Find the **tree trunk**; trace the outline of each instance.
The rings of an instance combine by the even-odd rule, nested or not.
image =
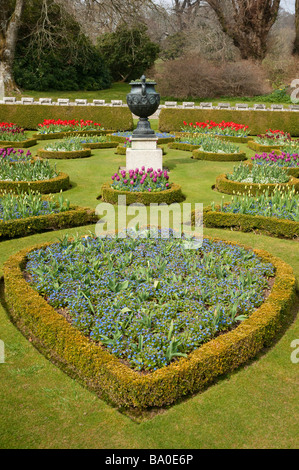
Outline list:
[[[15,9],[9,21],[8,21],[6,29],[0,31],[0,96],[8,96],[15,91],[19,91],[15,83],[12,70],[19,26],[24,4],[24,0],[16,0]]]
[[[296,0],[295,13],[295,19],[296,35],[295,39],[293,52],[295,55],[299,55],[299,0]]]
[[[223,31],[233,40],[234,44],[240,51],[242,59],[246,59],[263,60],[267,51],[267,39],[270,30],[276,20],[281,0],[206,0],[215,13],[219,21]]]

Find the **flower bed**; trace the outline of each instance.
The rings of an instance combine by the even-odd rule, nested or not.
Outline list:
[[[296,193],[299,192],[299,179],[295,178],[291,176],[288,182],[279,184],[272,184],[250,183],[243,183],[229,180],[225,174],[221,174],[216,179],[216,183],[215,188],[219,191],[223,193],[230,194],[246,194],[250,193],[254,195],[258,195],[263,193],[264,191],[268,190],[270,195],[279,187],[283,191],[288,191],[294,187]]]
[[[27,148],[36,144],[37,143],[35,139],[29,139],[24,131],[24,129],[12,123],[8,123],[2,122],[0,125],[0,146],[7,146],[16,148],[17,147],[23,148]]]
[[[75,133],[78,131],[84,132],[91,131],[99,131],[102,124],[88,120],[82,120],[84,119],[76,120],[75,119],[69,120],[65,120],[57,119],[59,120],[49,119],[44,119],[43,123],[38,124],[38,134],[44,135],[47,134],[57,133],[64,132],[62,133],[69,132]]]
[[[273,150],[278,150],[291,141],[291,137],[289,133],[286,133],[282,131],[267,129],[265,135],[258,135],[255,139],[248,142],[248,147],[254,150],[264,152],[270,152]]]
[[[211,120],[207,120],[206,122],[200,122],[196,121],[196,123],[183,121],[183,126],[181,129],[183,133],[197,133],[211,135],[219,137],[230,140],[232,142],[247,142],[249,132],[249,126],[233,122],[227,122],[223,121],[219,123],[217,123]],[[243,140],[237,140],[239,139],[245,139]]]
[[[69,180],[69,176],[63,173],[58,173],[55,168],[52,168],[47,161],[35,159],[34,161],[24,162],[16,162],[12,164],[8,162],[3,162],[0,166],[0,192],[8,191],[17,192],[18,190],[26,192],[29,190],[35,190],[43,194],[58,192],[62,190],[68,189],[70,185]]]
[[[282,145],[274,145],[276,144],[270,145],[263,145],[251,140],[248,143],[248,147],[253,150],[259,152],[264,152],[269,153],[273,151],[274,150],[278,150],[282,148]]]
[[[268,234],[292,239],[299,237],[299,198],[295,193],[294,189],[287,192],[282,192],[277,189],[270,195],[267,191],[261,195],[255,196],[249,194],[241,197],[237,196],[233,197],[231,202],[215,206],[214,203],[204,209],[203,219],[206,227],[220,227],[229,228],[234,227],[242,231],[261,230]]]
[[[193,155],[193,158],[198,159],[216,161],[237,161],[246,160],[246,154],[240,151],[239,147],[231,143],[222,141],[222,140],[215,137],[204,134],[189,134],[185,136],[179,137],[179,143],[178,141],[168,144],[169,147],[175,149],[188,151],[192,151]]]
[[[0,148],[0,164],[3,162],[8,162],[13,163],[23,161],[29,161],[32,159],[32,155],[30,151],[28,150],[25,155],[25,153],[23,149],[17,149],[10,147],[8,148]]]
[[[251,169],[253,165],[275,165],[279,167],[290,175],[295,177],[299,177],[299,155],[297,154],[292,155],[282,152],[278,153],[274,151],[270,153],[257,154],[248,161],[245,162]]]
[[[0,239],[4,239],[22,237],[49,230],[59,230],[65,228],[95,223],[98,219],[94,212],[89,209],[75,206],[70,206],[69,201],[64,201],[62,194],[56,202],[50,197],[45,198],[38,193],[34,193],[29,189],[28,194],[24,193],[20,193],[16,194],[12,193],[3,194],[0,198]]]
[[[205,152],[198,149],[194,149],[192,153],[192,158],[200,160],[217,161],[242,161],[246,160],[246,153],[242,152],[234,153],[221,153]]]
[[[110,137],[102,135],[98,136],[85,136],[81,138],[80,137],[80,142],[83,147],[86,148],[95,149],[114,148],[118,146],[118,142],[114,141],[112,141]]]
[[[177,253],[182,256],[172,241],[164,240],[165,244],[152,239],[145,240],[122,240],[118,242],[84,239],[85,250],[81,250],[78,240],[34,247],[22,251],[12,256],[4,265],[5,296],[8,307],[15,322],[25,335],[30,337],[36,347],[72,375],[79,378],[89,387],[118,406],[143,408],[168,405],[185,396],[200,391],[219,376],[232,371],[252,358],[264,347],[270,345],[277,333],[292,317],[291,309],[295,299],[295,277],[290,266],[266,252],[241,247],[235,243],[206,239],[197,259],[193,251],[187,262],[192,273],[189,279],[186,270],[181,271],[186,282],[179,278],[174,279],[173,272],[177,272]],[[74,276],[72,284],[68,284],[68,301],[59,312],[54,309],[62,305],[60,300],[66,280],[63,276],[61,288],[49,291],[48,302],[25,280],[23,271],[26,265],[28,279],[36,285],[39,262],[49,258],[50,269],[56,259],[64,269],[74,265],[70,260],[78,252],[82,257],[91,251],[94,257],[87,260],[94,273],[102,265],[98,274],[103,280],[86,290],[85,275]],[[123,328],[128,338],[136,330],[132,358],[119,352],[119,340]],[[109,264],[101,265],[101,257],[110,258],[110,262],[118,264],[125,261],[131,268],[115,270],[119,279],[105,274]],[[132,315],[139,297],[146,306],[162,298],[162,294],[174,299],[169,303],[161,302],[136,316]],[[240,316],[239,312],[250,316],[228,333],[215,336],[215,330],[220,331]],[[146,289],[138,288],[139,283],[148,283],[142,278],[147,272],[150,277],[157,274],[161,281]],[[146,332],[152,326],[163,330],[161,346],[155,345],[159,337],[148,337]],[[263,300],[263,290],[267,284],[267,276],[273,276],[275,270],[274,284],[268,297]],[[197,291],[194,287],[198,284],[202,285],[197,303],[200,312],[196,313],[195,300],[183,300]],[[51,269],[44,271],[42,285],[49,290],[51,279]],[[225,303],[221,300],[214,310],[213,306],[233,281],[232,287]],[[127,365],[129,359],[136,370],[140,369],[140,360],[149,369],[148,373],[141,374]],[[103,312],[102,321],[90,322],[93,311],[98,313]],[[247,295],[242,298],[235,289],[236,282]],[[210,270],[216,256],[219,261],[218,271]],[[92,324],[94,340],[90,341],[86,334]],[[146,268],[138,261],[140,256],[151,264]],[[135,296],[124,295],[133,288],[137,291]],[[177,318],[173,316],[172,308],[178,304]],[[161,250],[163,261],[154,263]],[[198,261],[204,269],[192,270]],[[147,300],[143,300],[142,294],[147,292],[151,294]],[[152,362],[157,362],[162,365],[155,371]],[[191,336],[184,337],[185,329],[192,331]],[[94,343],[100,338],[105,348]],[[110,316],[112,326],[104,326]],[[185,354],[181,343],[183,339],[187,349]],[[100,244],[100,250],[92,251],[96,244]],[[145,250],[150,252],[147,257],[142,257]],[[172,289],[166,285],[174,280]],[[226,282],[218,282],[222,275]],[[243,273],[238,275],[237,265]],[[158,311],[163,314],[159,322]],[[180,354],[189,356],[178,359]],[[81,309],[81,314],[77,316],[76,311]],[[211,307],[203,308],[206,302]],[[120,362],[114,354],[121,356]],[[102,254],[95,258],[95,253]]]

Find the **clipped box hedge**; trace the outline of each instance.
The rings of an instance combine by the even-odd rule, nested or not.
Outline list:
[[[59,230],[71,227],[86,225],[97,222],[98,218],[94,212],[88,208],[83,208],[72,205],[68,211],[45,215],[34,216],[21,219],[17,219],[4,222],[0,220],[0,240],[5,239],[22,237],[41,232],[52,230]]]
[[[168,147],[171,149],[186,151],[193,152],[193,150],[197,149],[201,146],[197,145],[194,145],[186,143],[176,142],[172,142],[168,144]]]
[[[70,105],[66,106],[60,105],[40,105],[30,104],[26,105],[18,104],[0,104],[0,112],[1,120],[8,122],[12,122],[23,128],[30,130],[37,130],[39,122],[41,123],[46,119],[52,119],[56,120],[61,119],[70,120],[75,119],[91,120],[100,123],[104,129],[116,129],[120,131],[124,131],[133,129],[133,119],[132,114],[127,106],[78,106]]]
[[[212,210],[211,206],[209,206],[204,208],[203,213],[203,222],[206,227],[229,228],[233,228],[245,232],[249,232],[255,230],[259,230],[273,236],[291,239],[299,237],[299,222],[271,217],[267,217],[260,215],[255,215],[235,213],[223,212],[220,211],[220,206],[215,207],[216,211]],[[193,212],[192,217],[193,226],[195,219],[195,215]]]
[[[55,193],[66,190],[70,188],[70,184],[69,175],[64,173],[60,172],[57,177],[48,180],[32,181],[6,181],[0,180],[0,194],[3,192],[16,192],[20,191],[27,192],[30,190],[32,191],[36,191],[42,194],[48,194]]]
[[[8,148],[28,148],[33,146],[37,144],[37,140],[32,138],[21,141],[0,141],[0,147],[3,148],[3,147]]]
[[[284,146],[280,145],[263,145],[251,140],[251,141],[248,142],[248,147],[253,150],[259,152],[263,152],[270,153],[274,150],[279,150]]]
[[[102,347],[91,341],[72,325],[40,296],[24,279],[23,272],[26,262],[26,255],[32,250],[52,245],[49,243],[25,249],[11,256],[4,266],[5,298],[9,311],[14,322],[24,335],[28,337],[39,351],[73,377],[77,379],[100,396],[119,407],[140,409],[150,407],[159,407],[172,404],[183,397],[202,390],[219,376],[229,373],[256,356],[265,347],[269,347],[278,333],[292,318],[292,310],[295,300],[295,278],[292,268],[283,261],[262,250],[253,250],[263,261],[274,264],[276,273],[274,284],[269,295],[261,306],[251,314],[249,318],[230,331],[217,337],[191,353],[186,357],[173,362],[167,366],[148,374],[143,374],[131,369]],[[237,246],[235,242],[223,242]]]
[[[108,142],[98,142],[82,143],[83,148],[98,149],[114,148],[117,147],[119,145],[118,142],[114,141],[110,141]]]
[[[173,183],[169,189],[164,191],[154,192],[139,192],[121,191],[115,190],[111,187],[111,183],[107,182],[102,185],[102,200],[109,203],[114,204],[118,204],[118,196],[126,196],[126,204],[129,205],[135,203],[141,203],[145,205],[148,205],[152,203],[167,203],[165,204],[179,203],[184,201],[185,197],[182,192],[180,185]]]
[[[249,125],[250,135],[256,135],[263,134],[268,129],[279,129],[289,133],[293,136],[299,136],[299,124],[298,113],[291,111],[275,111],[243,110],[189,109],[176,109],[162,108],[159,117],[159,130],[162,132],[180,132],[183,126],[183,121],[192,122],[204,122],[210,120],[217,122],[225,121],[226,122],[234,122]]]
[[[248,143],[253,138],[249,137],[241,137],[233,136],[210,134],[202,132],[201,134],[200,129],[197,133],[189,132],[175,132],[176,137],[182,138],[183,137],[192,137],[196,134],[199,134],[213,137],[222,140],[234,143],[240,143],[238,144]]]
[[[295,188],[295,192],[298,193],[299,191],[299,179],[295,178],[291,176],[289,181],[287,183],[275,184],[244,183],[228,180],[225,174],[217,176],[215,186],[218,191],[223,193],[230,194],[248,194],[249,192],[253,195],[261,194],[264,190],[268,190],[271,195],[278,186],[281,190],[289,190]]]
[[[285,171],[291,176],[296,177],[294,178],[299,178],[299,166],[297,167],[281,167],[281,169]],[[251,160],[247,160],[243,163],[249,166],[251,169],[253,166],[253,164]]]
[[[69,159],[84,158],[89,157],[91,156],[91,152],[90,148],[87,148],[82,150],[68,151],[51,151],[43,149],[39,149],[38,148],[37,153],[40,158],[49,159]]]
[[[221,162],[232,161],[243,161],[247,159],[246,153],[242,152],[234,153],[221,153],[205,152],[197,149],[192,152],[192,158],[200,160],[217,161]]]

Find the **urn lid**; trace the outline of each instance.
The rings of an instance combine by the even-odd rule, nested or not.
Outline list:
[[[156,85],[156,83],[155,81],[150,79],[146,79],[145,75],[141,75],[143,76],[141,78],[136,80],[132,80],[129,84],[130,85],[139,85],[143,83],[146,84],[152,85]]]

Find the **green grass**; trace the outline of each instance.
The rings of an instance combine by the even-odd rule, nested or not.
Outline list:
[[[130,92],[131,88],[128,83],[116,82],[109,89],[94,91],[65,91],[51,90],[47,91],[23,90],[21,95],[14,95],[20,97],[32,97],[37,101],[41,98],[47,97],[51,98],[55,101],[59,98],[69,98],[71,102],[78,98],[82,99],[86,99],[91,102],[95,99],[103,99],[109,102],[112,100],[121,100],[126,104],[126,95]],[[183,101],[193,101],[197,107],[202,102],[212,102],[214,106],[217,106],[219,102],[229,102],[233,106],[237,103],[248,103],[250,108],[255,103],[260,103],[265,105],[270,108],[271,104],[283,104],[286,108],[291,104],[289,100],[284,101],[286,102],[269,101],[269,95],[263,95],[265,96],[247,97],[226,97],[200,98],[190,98],[182,100],[172,97],[161,97],[161,104],[163,104],[167,101],[177,101],[177,103],[181,105]]]
[[[298,448],[298,365],[291,362],[291,342],[299,336],[299,319],[295,321],[275,344],[248,365],[225,377],[202,393],[191,397],[139,423],[120,413],[73,380],[42,356],[11,322],[5,308],[0,306],[0,338],[5,344],[6,362],[0,365],[0,393],[1,403],[0,426],[0,448],[68,448],[128,449],[263,448]],[[100,201],[95,200],[102,185],[124,162],[125,157],[114,155],[114,149],[95,150],[91,158],[68,161],[56,161],[57,169],[68,172],[75,187],[64,193],[73,203],[95,208]],[[163,163],[170,168],[170,179],[181,184],[189,202],[219,202],[222,196],[211,189],[217,175],[233,168],[234,163],[217,163],[191,160],[189,152],[168,150]],[[261,235],[216,229],[204,229],[204,235],[216,236],[267,250],[291,264],[299,281],[299,265],[298,242],[273,238]],[[65,233],[82,235],[94,230],[93,225],[63,231],[46,233],[0,243],[0,274],[2,274],[3,263],[12,254],[25,247],[48,241],[54,241]],[[254,152],[241,145],[250,157]],[[35,150],[43,145],[42,142],[30,150]],[[231,196],[224,196],[227,202]]]

